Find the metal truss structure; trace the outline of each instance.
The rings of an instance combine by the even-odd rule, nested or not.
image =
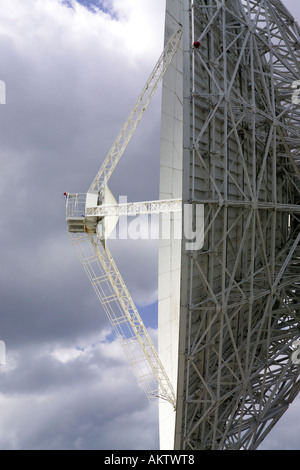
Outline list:
[[[175,434],[175,449],[256,449],[287,409],[300,390],[299,361],[292,361],[293,348],[300,336],[300,104],[298,87],[300,76],[300,28],[280,0],[183,0],[184,75],[185,80],[183,114],[184,130],[183,171],[184,177],[183,202],[205,205],[204,247],[199,251],[186,251],[183,243],[181,290],[178,397]]]
[[[108,181],[123,153],[175,54],[179,46],[182,32],[180,27],[172,36],[165,47],[134,107],[86,194],[67,193],[66,214],[69,236],[90,281],[118,339],[121,343],[140,385],[150,400],[159,398],[171,404],[174,410],[176,400],[173,388],[150,337],[139,314],[131,296],[107,246],[106,241],[112,229],[117,222],[119,215],[125,214],[174,212],[181,210],[181,201],[152,201],[140,203],[133,203],[119,206],[107,186]]]
[[[141,202],[137,202],[114,204],[107,205],[101,206],[97,206],[94,208],[87,208],[87,216],[96,216],[100,217],[111,216],[115,216],[119,217],[123,215],[130,216],[142,215],[147,214],[158,214],[165,213],[182,212],[182,199],[167,199],[165,200],[147,201]]]
[[[129,142],[134,132],[153,96],[176,52],[181,38],[182,32],[180,27],[172,36],[166,45],[149,78],[128,118],[108,154],[100,169],[94,179],[88,191],[91,192],[97,190],[101,190],[108,181],[111,175]]]
[[[84,269],[91,283],[117,337],[131,365],[138,382],[150,401],[159,399],[166,400],[175,408],[175,398],[173,389],[157,354],[156,350],[131,296],[119,271],[107,246],[104,247],[98,237],[92,234],[82,233],[69,233],[69,236]]]
[[[81,221],[82,226],[90,216],[92,218],[96,217],[100,219],[107,216],[111,217],[130,216],[134,216],[148,214],[155,214],[181,212],[182,210],[182,199],[172,199],[149,201],[112,204],[106,204],[96,205],[89,207],[86,206],[86,193],[73,193],[75,194],[68,193],[67,216],[69,223],[72,219]],[[77,231],[70,228],[70,231]]]

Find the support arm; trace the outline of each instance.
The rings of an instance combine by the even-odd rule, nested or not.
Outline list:
[[[133,134],[162,78],[174,56],[179,46],[182,32],[180,28],[170,39],[152,72],[133,109],[102,165],[91,185],[88,192],[91,192],[97,190],[101,192],[104,188],[123,153]]]
[[[82,233],[70,233],[69,236],[87,275],[92,285],[129,360],[140,384],[150,400],[159,398],[168,401],[175,409],[175,395],[170,381],[165,371],[147,331],[118,269],[107,246],[104,248],[101,242],[94,235]]]

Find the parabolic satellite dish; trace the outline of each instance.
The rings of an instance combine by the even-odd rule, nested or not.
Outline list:
[[[161,449],[256,449],[299,393],[300,351],[300,80],[300,28],[280,0],[166,0],[165,48],[127,120],[86,194],[67,193],[67,221],[70,238],[102,306],[131,363],[139,382],[151,400],[159,398]],[[121,214],[160,213],[158,353],[154,346],[109,250],[106,241]],[[160,200],[118,204],[108,187],[108,181],[159,84],[163,78],[160,181]]]
[[[160,425],[161,449],[256,449],[287,409],[300,390],[298,352],[300,309],[300,98],[300,28],[280,0],[166,0],[166,40],[181,24],[183,32],[181,45],[163,79],[160,198],[182,198],[183,208],[193,206],[193,231],[182,216],[182,241],[174,238],[160,240],[159,273],[159,355],[176,393],[176,412],[166,403],[160,404]],[[203,230],[203,246],[193,245],[185,234]]]

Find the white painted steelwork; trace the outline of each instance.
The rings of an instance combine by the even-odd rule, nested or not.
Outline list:
[[[177,249],[169,243],[167,251],[172,263],[160,265],[160,310],[159,353],[172,383],[176,382],[176,408],[175,431],[171,416],[161,404],[161,446],[173,444],[176,449],[256,449],[287,409],[300,390],[299,366],[295,361],[294,347],[300,336],[300,230],[299,226],[300,182],[300,109],[294,89],[300,76],[300,28],[280,0],[167,0],[166,35],[178,21],[183,24],[183,46],[176,65],[164,79],[163,102],[182,99],[182,120],[179,107],[168,114],[168,106],[162,108],[163,128],[176,123],[182,130],[183,145],[177,155],[177,171],[182,173],[182,194],[175,194],[170,186],[174,174],[176,149],[169,136],[162,135],[162,145],[161,168],[162,177],[161,194],[167,192],[172,197],[182,197],[183,203],[204,204],[205,214],[204,246],[199,250],[187,251],[183,239],[180,263]],[[165,260],[165,246],[162,241],[160,249],[161,261]],[[183,89],[178,88],[178,78],[183,71]],[[163,298],[164,287],[169,285],[167,298]],[[180,287],[180,296],[171,297]],[[171,324],[172,334],[166,334]],[[177,267],[171,266],[175,258]]]
[[[165,237],[163,232],[165,222],[170,223],[162,213],[160,221],[159,260],[158,293],[158,352],[161,360],[174,389],[177,390],[178,355],[180,296],[180,282],[181,274],[181,240],[174,237]],[[182,180],[183,120],[183,88],[184,84],[182,39],[179,48],[164,76],[162,92],[161,129],[160,185],[160,199],[167,199],[182,198],[183,191],[182,186]],[[160,448],[166,450],[174,448],[174,430],[176,413],[167,403],[159,403],[159,422]],[[183,21],[182,0],[167,0],[166,5],[165,32],[165,43],[180,26],[184,26]],[[172,219],[173,224],[183,223],[179,220],[179,214],[173,214]],[[176,407],[182,403],[179,399]]]
[[[182,212],[182,203],[181,199],[166,199],[168,200],[146,201],[140,202],[124,203],[107,205],[103,205],[95,207],[87,208],[86,212],[86,216],[96,216],[100,217],[109,216],[123,216],[121,215],[133,216],[145,214],[156,214],[165,213]]]
[[[126,354],[140,385],[150,400],[159,398],[168,401],[174,409],[175,399],[172,388],[150,337],[136,308],[131,296],[107,246],[102,243],[96,235],[83,233],[68,233],[84,269],[111,324]]]
[[[166,45],[162,54],[159,59],[137,101],[132,111],[98,172],[90,187],[88,192],[91,192],[95,190],[101,191],[103,187],[108,181],[113,171],[122,155],[151,100],[168,67],[172,60],[178,48],[178,46],[182,33],[181,28],[178,28],[174,33]]]
[[[115,199],[107,186],[107,182],[123,153],[151,99],[178,48],[181,37],[181,28],[177,29],[166,45],[135,106],[94,180],[87,194],[67,193],[66,216],[70,238],[86,273],[116,334],[120,341],[129,359],[138,381],[149,399],[159,398],[170,403],[173,409],[176,407],[174,391],[155,348],[140,317],[129,292],[113,259],[107,246],[106,241],[118,218],[123,213],[155,213],[181,211],[181,201],[152,201],[144,203],[129,204],[125,207],[117,205]]]

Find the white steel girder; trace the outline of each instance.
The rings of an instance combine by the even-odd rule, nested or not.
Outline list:
[[[113,172],[169,65],[175,55],[180,43],[182,31],[180,27],[171,37],[153,70],[133,109],[86,194],[67,193],[66,216],[68,226],[69,236],[87,275],[109,320],[129,359],[136,377],[149,399],[159,398],[171,404],[174,410],[176,403],[173,387],[158,356],[157,352],[138,313],[137,309],[106,244],[107,233],[112,229],[116,220],[111,223],[110,219],[116,219],[122,212],[148,213],[149,209],[153,213],[181,211],[181,201],[154,201],[143,203],[129,204],[125,208],[116,204],[113,196],[107,186],[108,180]],[[100,221],[103,230],[99,233],[97,228]]]
[[[124,152],[135,130],[150,102],[160,82],[172,60],[178,48],[182,33],[181,27],[172,36],[166,45],[149,78],[128,118],[105,159],[100,169],[96,175],[90,187],[88,193],[97,190],[102,192],[117,164]]]
[[[175,398],[173,389],[157,354],[156,350],[139,314],[131,296],[107,246],[103,246],[102,242],[93,234],[79,233],[69,233],[70,238],[85,271],[109,320],[112,327],[124,350],[139,383],[149,400],[166,400],[175,408]]]
[[[300,77],[300,28],[280,0],[183,0],[183,32],[185,75],[183,127],[184,148],[183,153],[183,200],[205,205],[205,228],[203,249],[192,252],[183,249],[182,259],[180,330],[175,449],[256,449],[289,406],[300,390],[299,363],[293,362],[293,348],[300,336],[300,209],[300,107],[298,101],[297,82]]]
[[[165,200],[147,201],[115,204],[105,205],[96,206],[96,207],[87,208],[86,213],[86,217],[93,216],[101,217],[110,216],[120,216],[124,215],[133,216],[147,214],[156,214],[165,213],[182,212],[182,203],[181,199],[167,199]]]

